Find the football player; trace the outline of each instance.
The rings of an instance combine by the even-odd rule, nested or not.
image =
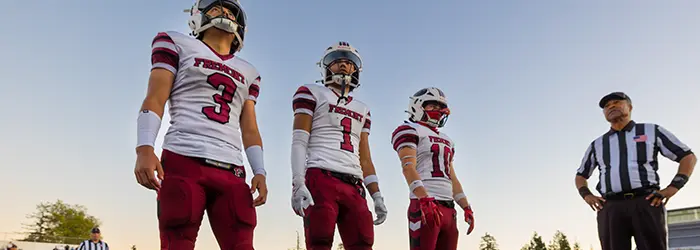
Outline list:
[[[137,119],[138,124],[135,174],[139,184],[149,189],[157,190],[158,216],[162,249],[176,250],[193,249],[204,212],[207,212],[213,232],[221,249],[252,250],[254,228],[257,224],[255,207],[264,204],[267,196],[266,177],[263,161],[262,141],[257,126],[255,108],[261,79],[257,70],[249,63],[234,54],[242,49],[246,26],[246,15],[237,0],[197,0],[190,12],[189,25],[192,31],[191,36],[172,31],[158,33],[153,40],[151,58],[152,65],[147,92]],[[166,101],[170,103],[169,110],[171,124],[164,139],[161,162],[154,153],[154,144],[160,127]],[[254,174],[250,187],[246,182],[246,172],[243,166],[243,149]],[[253,194],[256,190],[259,194],[253,201]]]
[[[319,64],[321,68],[323,85],[309,84],[299,87],[293,97],[294,125],[291,155],[293,179],[292,206],[296,214],[304,218],[304,222],[307,250],[329,250],[332,246],[336,223],[345,248],[349,250],[361,250],[372,249],[374,238],[374,226],[385,222],[387,212],[371,158],[368,139],[371,124],[369,107],[349,94],[360,85],[359,78],[362,67],[362,61],[358,51],[346,42],[339,42],[327,48]],[[374,209],[377,217],[375,221],[367,205],[365,186],[373,199]]]
[[[456,218],[455,202],[463,209],[465,220],[469,225],[467,234],[471,233],[474,227],[474,221],[473,212],[456,174],[452,165],[454,153],[454,142],[443,132],[438,129],[444,126],[450,113],[445,95],[440,89],[432,87],[419,90],[410,98],[408,110],[409,120],[396,128],[392,135],[392,144],[400,159],[404,176],[409,186],[410,192],[410,202],[408,210],[410,250],[457,250],[458,234]]]

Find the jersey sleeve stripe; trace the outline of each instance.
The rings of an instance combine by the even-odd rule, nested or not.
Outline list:
[[[293,109],[295,114],[299,113],[303,113],[307,114],[312,115],[316,107],[316,102],[308,99],[302,98],[298,98],[293,100]]]
[[[364,124],[363,129],[362,127],[362,132],[366,132],[369,133],[371,128],[371,119],[368,118],[370,117],[367,117]]]
[[[158,42],[165,42],[169,43],[174,44],[174,42],[166,32],[159,32],[154,38],[152,42],[152,46],[153,45]]]
[[[155,37],[152,42],[152,52],[151,57],[152,69],[159,68],[163,68],[169,70],[175,74],[177,72],[179,64],[179,56],[177,52],[177,48],[174,42],[167,33],[163,32],[159,32]]]
[[[392,134],[392,144],[396,152],[401,148],[405,146],[416,148],[418,143],[418,137],[417,132],[414,128],[407,125],[402,125],[397,128]]]
[[[307,87],[303,86],[302,86],[300,87],[299,87],[295,93],[295,95],[302,94],[308,94],[309,96],[313,96],[313,94]]]
[[[248,99],[255,101],[257,101],[257,100],[259,93],[260,88],[258,84],[252,84],[249,88],[249,94]],[[257,83],[257,80],[256,81]]]

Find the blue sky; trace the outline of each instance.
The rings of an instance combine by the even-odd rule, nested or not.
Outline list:
[[[460,249],[477,249],[479,237],[487,232],[495,236],[503,249],[519,249],[536,230],[548,240],[559,229],[586,247],[598,248],[595,215],[578,196],[573,183],[574,173],[589,142],[609,129],[596,102],[604,94],[621,89],[634,99],[633,119],[662,124],[695,149],[700,143],[699,121],[700,65],[700,18],[697,14],[700,2],[606,1],[572,2],[550,1],[438,1],[434,2],[379,1],[243,1],[250,23],[242,56],[258,67],[263,79],[257,108],[268,170],[269,202],[258,210],[259,224],[256,234],[256,249],[285,249],[294,245],[295,231],[303,228],[290,207],[291,177],[289,162],[292,121],[291,98],[297,86],[315,81],[320,76],[316,64],[326,47],[339,40],[349,41],[361,51],[365,67],[356,96],[372,108],[373,126],[370,140],[374,161],[389,211],[388,221],[376,228],[376,250],[408,248],[406,213],[408,193],[398,159],[390,146],[390,134],[403,119],[409,95],[422,87],[437,86],[447,93],[453,114],[444,130],[457,142],[455,166],[475,210],[476,230],[466,237],[466,223],[460,223]],[[31,5],[12,0],[4,5],[0,70],[0,112],[3,116],[0,132],[0,175],[3,179],[0,232],[16,232],[37,203],[59,199],[87,206],[90,213],[102,219],[104,239],[116,250],[135,244],[141,249],[156,249],[159,243],[155,213],[155,194],[140,187],[133,176],[136,114],[145,93],[150,64],[150,43],[157,31],[172,30],[188,33],[186,9],[191,1],[54,1],[40,0]],[[698,205],[699,181],[692,181],[669,203],[670,208]],[[207,222],[203,223],[197,249],[216,249],[216,243]],[[678,165],[663,159],[660,172],[662,182],[668,184]]]

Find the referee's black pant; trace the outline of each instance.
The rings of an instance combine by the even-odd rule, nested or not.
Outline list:
[[[664,206],[655,207],[650,205],[650,200],[645,199],[646,196],[637,196],[630,199],[607,199],[602,209],[598,213],[597,217],[599,238],[601,243],[602,250],[631,250],[631,239],[633,236],[638,250],[666,250],[668,245],[667,236],[666,211]]]

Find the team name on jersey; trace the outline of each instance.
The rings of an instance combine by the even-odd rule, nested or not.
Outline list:
[[[230,76],[234,79],[240,81],[238,82],[245,83],[245,78],[242,74],[235,70],[231,68],[225,64],[207,59],[203,58],[196,58],[195,57],[193,67],[199,67],[219,71],[224,73]]]
[[[428,135],[430,142],[434,143],[438,143],[443,144],[449,147],[451,147],[451,145],[450,141],[446,140],[446,139],[434,136],[429,136]]]
[[[337,106],[338,105],[329,104],[329,112],[348,116],[356,120],[361,122],[364,116],[363,115],[349,109]]]

